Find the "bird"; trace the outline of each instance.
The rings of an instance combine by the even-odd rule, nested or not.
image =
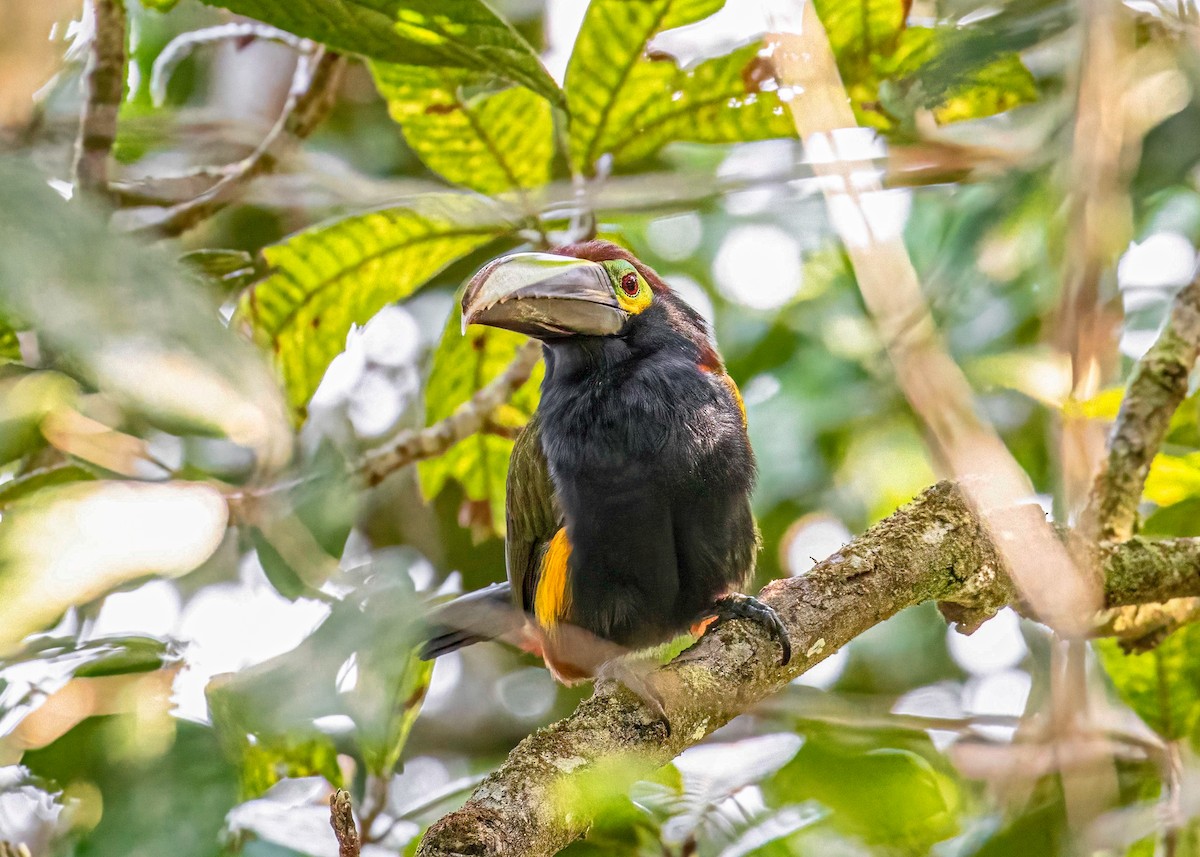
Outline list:
[[[438,608],[419,656],[427,660],[486,639],[502,638],[542,657],[554,678],[567,685],[606,675],[621,653],[653,647],[690,632],[699,635],[715,622],[741,617],[762,624],[780,645],[782,665],[791,659],[790,641],[778,614],[768,605],[740,591],[752,577],[761,541],[750,504],[757,472],[742,397],[724,365],[707,322],[651,268],[614,242],[594,240],[558,246],[549,252],[516,252],[489,262],[470,279],[461,299],[462,326],[483,325],[519,332],[542,341],[545,369],[539,405],[514,442],[506,484],[506,581],[466,594]]]

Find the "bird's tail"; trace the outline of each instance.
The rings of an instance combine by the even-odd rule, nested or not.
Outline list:
[[[523,615],[512,606],[511,584],[505,582],[491,585],[483,589],[465,594],[437,608],[429,617],[429,635],[418,655],[423,660],[430,660],[472,644],[498,638],[517,630],[523,625]]]

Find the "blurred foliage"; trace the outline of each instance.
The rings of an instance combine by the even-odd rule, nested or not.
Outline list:
[[[332,855],[327,789],[347,786],[378,850],[412,853],[420,831],[492,768],[519,737],[571,709],[583,691],[558,689],[530,657],[482,645],[431,667],[412,656],[426,600],[436,592],[482,585],[503,575],[504,483],[514,436],[536,407],[541,369],[475,436],[368,491],[352,473],[361,453],[398,431],[440,422],[507,366],[523,338],[477,327],[463,337],[454,307],[459,282],[498,251],[549,246],[596,218],[600,233],[626,245],[708,314],[745,401],[761,469],[755,503],[764,543],[758,581],[800,572],[937,478],[918,424],[901,397],[802,157],[787,106],[804,93],[780,90],[758,37],[717,0],[590,0],[574,36],[569,4],[521,0],[144,0],[130,3],[130,64],[115,153],[119,179],[153,191],[159,174],[193,182],[246,155],[276,118],[291,77],[291,50],[246,39],[210,45],[177,65],[157,106],[149,96],[154,61],[174,38],[245,15],[353,57],[330,116],[304,147],[277,147],[277,174],[260,176],[242,199],[175,242],[144,243],[121,234],[127,215],[66,194],[86,27],[39,98],[34,122],[0,144],[0,605],[0,837],[39,844],[38,854]],[[1066,247],[1064,164],[1072,144],[1080,5],[1054,0],[816,0],[857,118],[891,145],[883,173],[940,330],[980,394],[980,405],[1043,495],[1059,491],[1059,417],[1112,420],[1129,366],[1160,325],[1170,296],[1200,239],[1194,14],[1186,3],[1130,2],[1139,114],[1148,125],[1128,188],[1134,243],[1117,274],[1125,311],[1120,374],[1088,401],[1073,401],[1053,341]],[[1086,845],[1113,854],[1167,853],[1159,811],[1175,774],[1116,749],[1114,804],[1084,831],[1040,732],[1052,643],[1029,623],[1016,641],[947,640],[945,626],[929,604],[880,625],[805,677],[824,689],[794,688],[628,791],[610,788],[620,759],[560,797],[600,814],[574,855],[1058,855]],[[1115,694],[1177,758],[1183,783],[1195,778],[1200,654],[1194,624],[1138,657],[1104,641],[1094,648]],[[1193,394],[1177,414],[1146,488],[1148,535],[1200,535],[1200,398]],[[1197,854],[1197,806],[1181,800],[1175,854]]]
[[[837,62],[860,123],[886,131],[913,130],[912,123],[917,109],[931,110],[939,123],[992,115],[1038,99],[1037,82],[1016,54],[992,33],[981,39],[978,30],[994,27],[985,20],[982,26],[963,30],[954,25],[914,26],[908,21],[912,0],[864,0],[860,3],[817,0],[814,7],[828,31]]]
[[[212,0],[212,5],[218,5],[341,50],[380,60],[437,68],[464,69],[499,77],[524,86],[555,102],[561,98],[557,87],[524,39],[481,0],[345,0],[322,0],[304,8],[283,0]]]
[[[515,431],[524,425],[536,407],[543,368],[540,363],[533,375],[509,401],[492,415],[489,426],[442,456],[419,463],[422,489],[428,498],[436,497],[451,478],[461,484],[467,508],[474,510],[470,520],[471,530],[480,539],[492,534],[503,537],[505,528],[505,484]],[[475,393],[498,376],[512,361],[526,337],[504,330],[474,326],[464,333],[460,329],[460,321],[452,312],[435,354],[426,395],[427,405],[426,422],[432,424],[449,416]]]
[[[1120,695],[1151,728],[1168,740],[1190,742],[1200,750],[1200,626],[1188,625],[1170,634],[1149,652],[1132,655],[1125,654],[1114,640],[1101,640],[1096,645],[1108,675]]]
[[[471,223],[472,216],[489,213],[474,201],[454,196],[423,198],[421,208],[386,209],[341,220],[327,226],[318,226],[262,251],[272,275],[247,290],[239,305],[239,317],[253,329],[256,339],[274,355],[286,383],[292,407],[303,410],[332,359],[340,352],[353,325],[364,324],[388,303],[407,297],[449,263],[508,231],[503,221]]]

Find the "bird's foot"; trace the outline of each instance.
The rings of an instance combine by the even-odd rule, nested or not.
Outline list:
[[[745,619],[755,622],[765,629],[779,644],[782,650],[780,662],[781,667],[790,663],[792,655],[791,644],[785,627],[775,609],[755,597],[739,593],[731,593],[716,600],[713,610],[717,623],[733,619]]]
[[[654,714],[663,727],[668,738],[671,733],[670,721],[666,712],[662,696],[653,685],[650,666],[647,662],[626,656],[609,659],[597,669],[595,675],[595,680],[611,679],[623,685],[639,697],[642,701]]]

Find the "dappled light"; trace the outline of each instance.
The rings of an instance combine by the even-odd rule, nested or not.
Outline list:
[[[1200,314],[1200,7],[1188,0],[129,0],[0,0],[0,763],[0,857],[363,857],[809,857],[1192,857],[1200,851]]]

